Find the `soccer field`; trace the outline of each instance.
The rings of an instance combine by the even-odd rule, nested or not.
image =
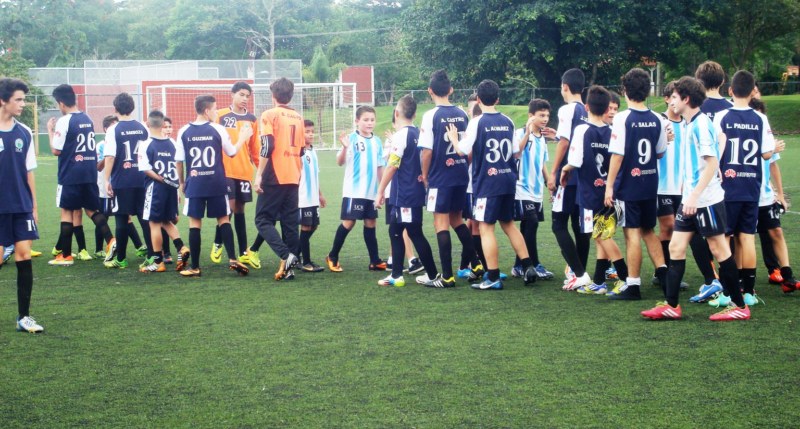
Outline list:
[[[263,269],[243,279],[208,260],[214,222],[205,221],[201,279],[183,279],[173,272],[145,275],[133,269],[106,270],[100,261],[78,262],[68,268],[47,266],[48,255],[58,235],[58,213],[54,206],[56,158],[41,157],[37,178],[41,238],[33,247],[46,255],[35,260],[32,314],[46,329],[41,336],[14,332],[16,273],[12,263],[0,270],[0,428],[115,427],[649,427],[794,427],[800,418],[800,293],[784,296],[778,287],[768,285],[759,252],[757,291],[767,304],[754,307],[752,321],[741,323],[711,323],[706,319],[715,310],[704,304],[688,304],[689,297],[702,280],[695,266],[689,262],[686,279],[693,287],[680,295],[685,320],[670,322],[644,321],[638,314],[662,298],[660,290],[646,285],[642,302],[612,302],[604,298],[560,291],[564,263],[550,231],[549,203],[539,234],[540,257],[557,279],[526,288],[519,279],[508,280],[504,291],[474,291],[461,279],[455,289],[432,290],[410,283],[402,288],[381,288],[375,282],[386,274],[367,271],[368,259],[359,224],[349,236],[340,258],[345,273],[298,274],[293,282],[273,282],[277,261],[265,245],[262,249]],[[322,226],[312,239],[312,257],[321,264],[337,229],[343,168],[335,165],[333,152],[320,153],[322,189],[331,206],[321,211]],[[800,137],[790,137],[781,164],[787,194],[800,193]],[[782,220],[795,270],[800,272],[800,200]],[[501,269],[508,273],[514,256],[506,238],[501,236]],[[381,221],[377,230],[383,257],[388,255],[388,233]],[[642,277],[648,285],[653,269],[646,257]],[[425,229],[437,256],[432,225],[429,217]],[[87,243],[93,252],[93,226],[86,227]],[[188,236],[188,223],[182,218],[179,226],[184,239]],[[252,223],[254,204],[249,204],[248,219]]]

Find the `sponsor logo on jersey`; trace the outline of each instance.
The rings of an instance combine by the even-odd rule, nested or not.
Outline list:
[[[191,170],[190,172],[190,176],[192,177],[196,177],[198,174],[197,170]]]
[[[725,177],[728,178],[735,178],[737,175],[736,171],[732,169],[727,169],[724,174]]]
[[[631,170],[631,176],[636,177],[642,176],[641,175],[641,171],[639,168],[635,168]]]
[[[601,187],[605,186],[605,181],[601,178],[597,178],[596,180],[595,178],[594,185],[596,187]]]
[[[450,167],[454,165],[455,165],[455,161],[451,158],[448,158],[445,163],[446,165],[446,166]]]
[[[76,155],[74,159],[77,162],[82,162],[84,159],[85,158],[81,155]]]
[[[123,164],[123,168],[126,169],[130,169],[132,165],[131,162],[124,162]]]
[[[488,176],[493,176],[498,174],[498,170],[496,168],[492,167],[493,168],[489,168],[487,172]]]

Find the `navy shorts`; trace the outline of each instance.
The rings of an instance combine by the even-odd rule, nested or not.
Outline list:
[[[299,225],[306,226],[318,226],[320,223],[319,210],[318,206],[299,208]]]
[[[758,202],[747,202],[725,201],[725,207],[727,220],[726,227],[726,236],[742,233],[749,234],[755,234],[758,222],[759,214]]]
[[[678,212],[675,219],[674,230],[680,232],[692,232],[699,233],[702,237],[707,238],[724,234],[726,230],[726,214],[724,202],[720,202],[711,206],[698,208],[694,216],[688,217],[682,214],[683,205],[679,206]]]
[[[377,211],[373,200],[357,198],[350,198],[346,197],[342,199],[341,212],[340,220],[354,220],[377,219]]]
[[[99,211],[99,191],[96,183],[85,183],[87,184],[65,185],[58,185],[56,193],[56,203],[57,207],[68,210],[77,210],[84,209],[94,211]]]
[[[474,200],[473,193],[470,192],[465,195],[464,207],[462,209],[462,218],[466,220],[473,219],[472,211],[473,207]]]
[[[234,200],[241,203],[253,202],[252,187],[251,182],[247,180],[243,180],[227,178],[226,180],[227,186],[227,195],[229,200]]]
[[[595,208],[585,208],[581,207],[580,210],[581,216],[579,222],[580,232],[585,234],[592,233],[594,229],[594,225],[595,221],[594,216],[601,211],[605,207]]]
[[[0,246],[6,247],[21,241],[36,240],[39,238],[37,226],[32,213],[9,213],[7,214],[0,214]]]
[[[515,200],[514,211],[514,220],[519,221],[525,220],[530,221],[543,222],[544,220],[543,204],[540,202],[536,202],[528,200]]]
[[[668,216],[672,216],[674,217],[677,213],[677,209],[680,205],[682,201],[682,195],[661,195],[660,193],[657,197],[657,217]]]
[[[200,219],[204,217],[213,218],[218,218],[230,215],[229,201],[226,194],[217,196],[188,198],[185,199],[183,214],[191,218]]]
[[[479,198],[475,198],[475,204],[473,208],[473,212],[474,220],[486,223],[493,224],[498,221],[505,222],[513,221],[514,215],[514,194],[496,196]]]
[[[776,204],[759,207],[758,215],[757,230],[759,233],[766,232],[772,229],[781,228],[781,223],[780,218],[781,214]]]
[[[390,224],[412,224],[421,225],[423,220],[423,211],[422,207],[411,207],[413,208],[391,206],[391,209],[387,208]]]
[[[143,212],[145,196],[145,188],[124,188],[117,191],[115,189],[114,204],[112,214],[116,216],[121,215],[142,216]]]
[[[152,182],[145,189],[145,198],[142,218],[149,221],[158,222],[170,222],[176,220],[178,213],[178,190],[168,185]]]
[[[657,204],[656,200],[642,200],[640,201],[618,201],[620,207],[622,211],[621,218],[617,225],[624,228],[630,228],[653,229],[657,221]]]
[[[427,194],[427,211],[438,213],[453,213],[463,210],[467,192],[467,185],[454,186],[435,188],[429,188]]]

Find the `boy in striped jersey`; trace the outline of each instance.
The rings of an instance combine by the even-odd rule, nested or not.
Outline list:
[[[319,185],[319,167],[318,158],[313,146],[315,123],[307,118],[304,122],[304,130],[305,146],[301,157],[302,167],[299,185],[299,195],[298,204],[300,212],[300,252],[302,259],[302,265],[301,269],[305,272],[320,272],[324,269],[312,261],[310,254],[310,239],[320,224],[319,209],[326,207],[326,201]]]

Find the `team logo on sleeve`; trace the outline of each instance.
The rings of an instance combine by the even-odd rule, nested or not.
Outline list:
[[[487,172],[488,176],[494,176],[498,174],[498,170],[496,168],[492,167],[493,168],[489,168]]]
[[[737,174],[735,170],[731,169],[727,169],[724,174],[725,177],[728,178],[736,178]]]
[[[641,170],[638,168],[633,168],[631,171],[631,175],[634,177],[638,177],[641,176]]]

